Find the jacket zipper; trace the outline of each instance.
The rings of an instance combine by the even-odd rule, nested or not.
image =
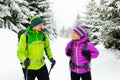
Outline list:
[[[78,43],[77,41],[76,52],[76,63],[78,66]],[[79,72],[77,67],[77,74]]]
[[[38,32],[36,32],[36,41],[38,41]],[[36,48],[37,48],[37,56],[38,54],[38,48],[39,50],[38,44]]]

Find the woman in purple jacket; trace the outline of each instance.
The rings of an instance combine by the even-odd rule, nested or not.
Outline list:
[[[98,50],[95,48],[93,44],[88,41],[88,35],[84,29],[83,30],[82,26],[78,27],[75,27],[73,28],[72,39],[67,45],[66,48],[66,52],[65,50],[67,57],[68,55],[71,59],[70,58],[70,62],[69,66],[70,64],[71,74],[71,80],[80,80],[80,78],[83,80],[92,80],[91,77],[91,72],[90,72],[91,70],[90,65],[91,59],[96,58],[99,54]]]

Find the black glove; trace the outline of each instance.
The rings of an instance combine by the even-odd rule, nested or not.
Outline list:
[[[26,58],[24,62],[25,67],[28,67],[30,64],[30,59],[28,58]]]
[[[89,51],[85,50],[83,50],[82,53],[82,55],[90,61],[91,59],[91,55]]]
[[[56,63],[56,61],[52,58],[50,59],[51,65],[52,69],[53,67]]]
[[[71,52],[72,52],[70,49],[67,51],[67,55],[70,56],[71,56]]]

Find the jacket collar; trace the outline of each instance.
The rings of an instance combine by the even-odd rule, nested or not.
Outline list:
[[[26,28],[26,32],[31,34],[35,34],[40,33],[39,31],[31,30],[29,26]]]

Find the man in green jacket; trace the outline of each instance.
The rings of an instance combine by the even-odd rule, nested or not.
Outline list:
[[[25,80],[27,79],[28,80],[34,80],[36,76],[38,79],[39,80],[49,80],[48,70],[47,69],[44,59],[44,50],[48,58],[52,64],[50,65],[54,66],[56,61],[53,58],[51,51],[50,44],[47,34],[44,33],[46,32],[42,32],[43,24],[42,24],[43,22],[40,16],[33,16],[31,19],[30,25],[27,28],[24,34],[23,33],[20,37],[18,48],[17,55],[22,65],[23,72],[25,77]],[[28,37],[25,36],[27,35]]]

